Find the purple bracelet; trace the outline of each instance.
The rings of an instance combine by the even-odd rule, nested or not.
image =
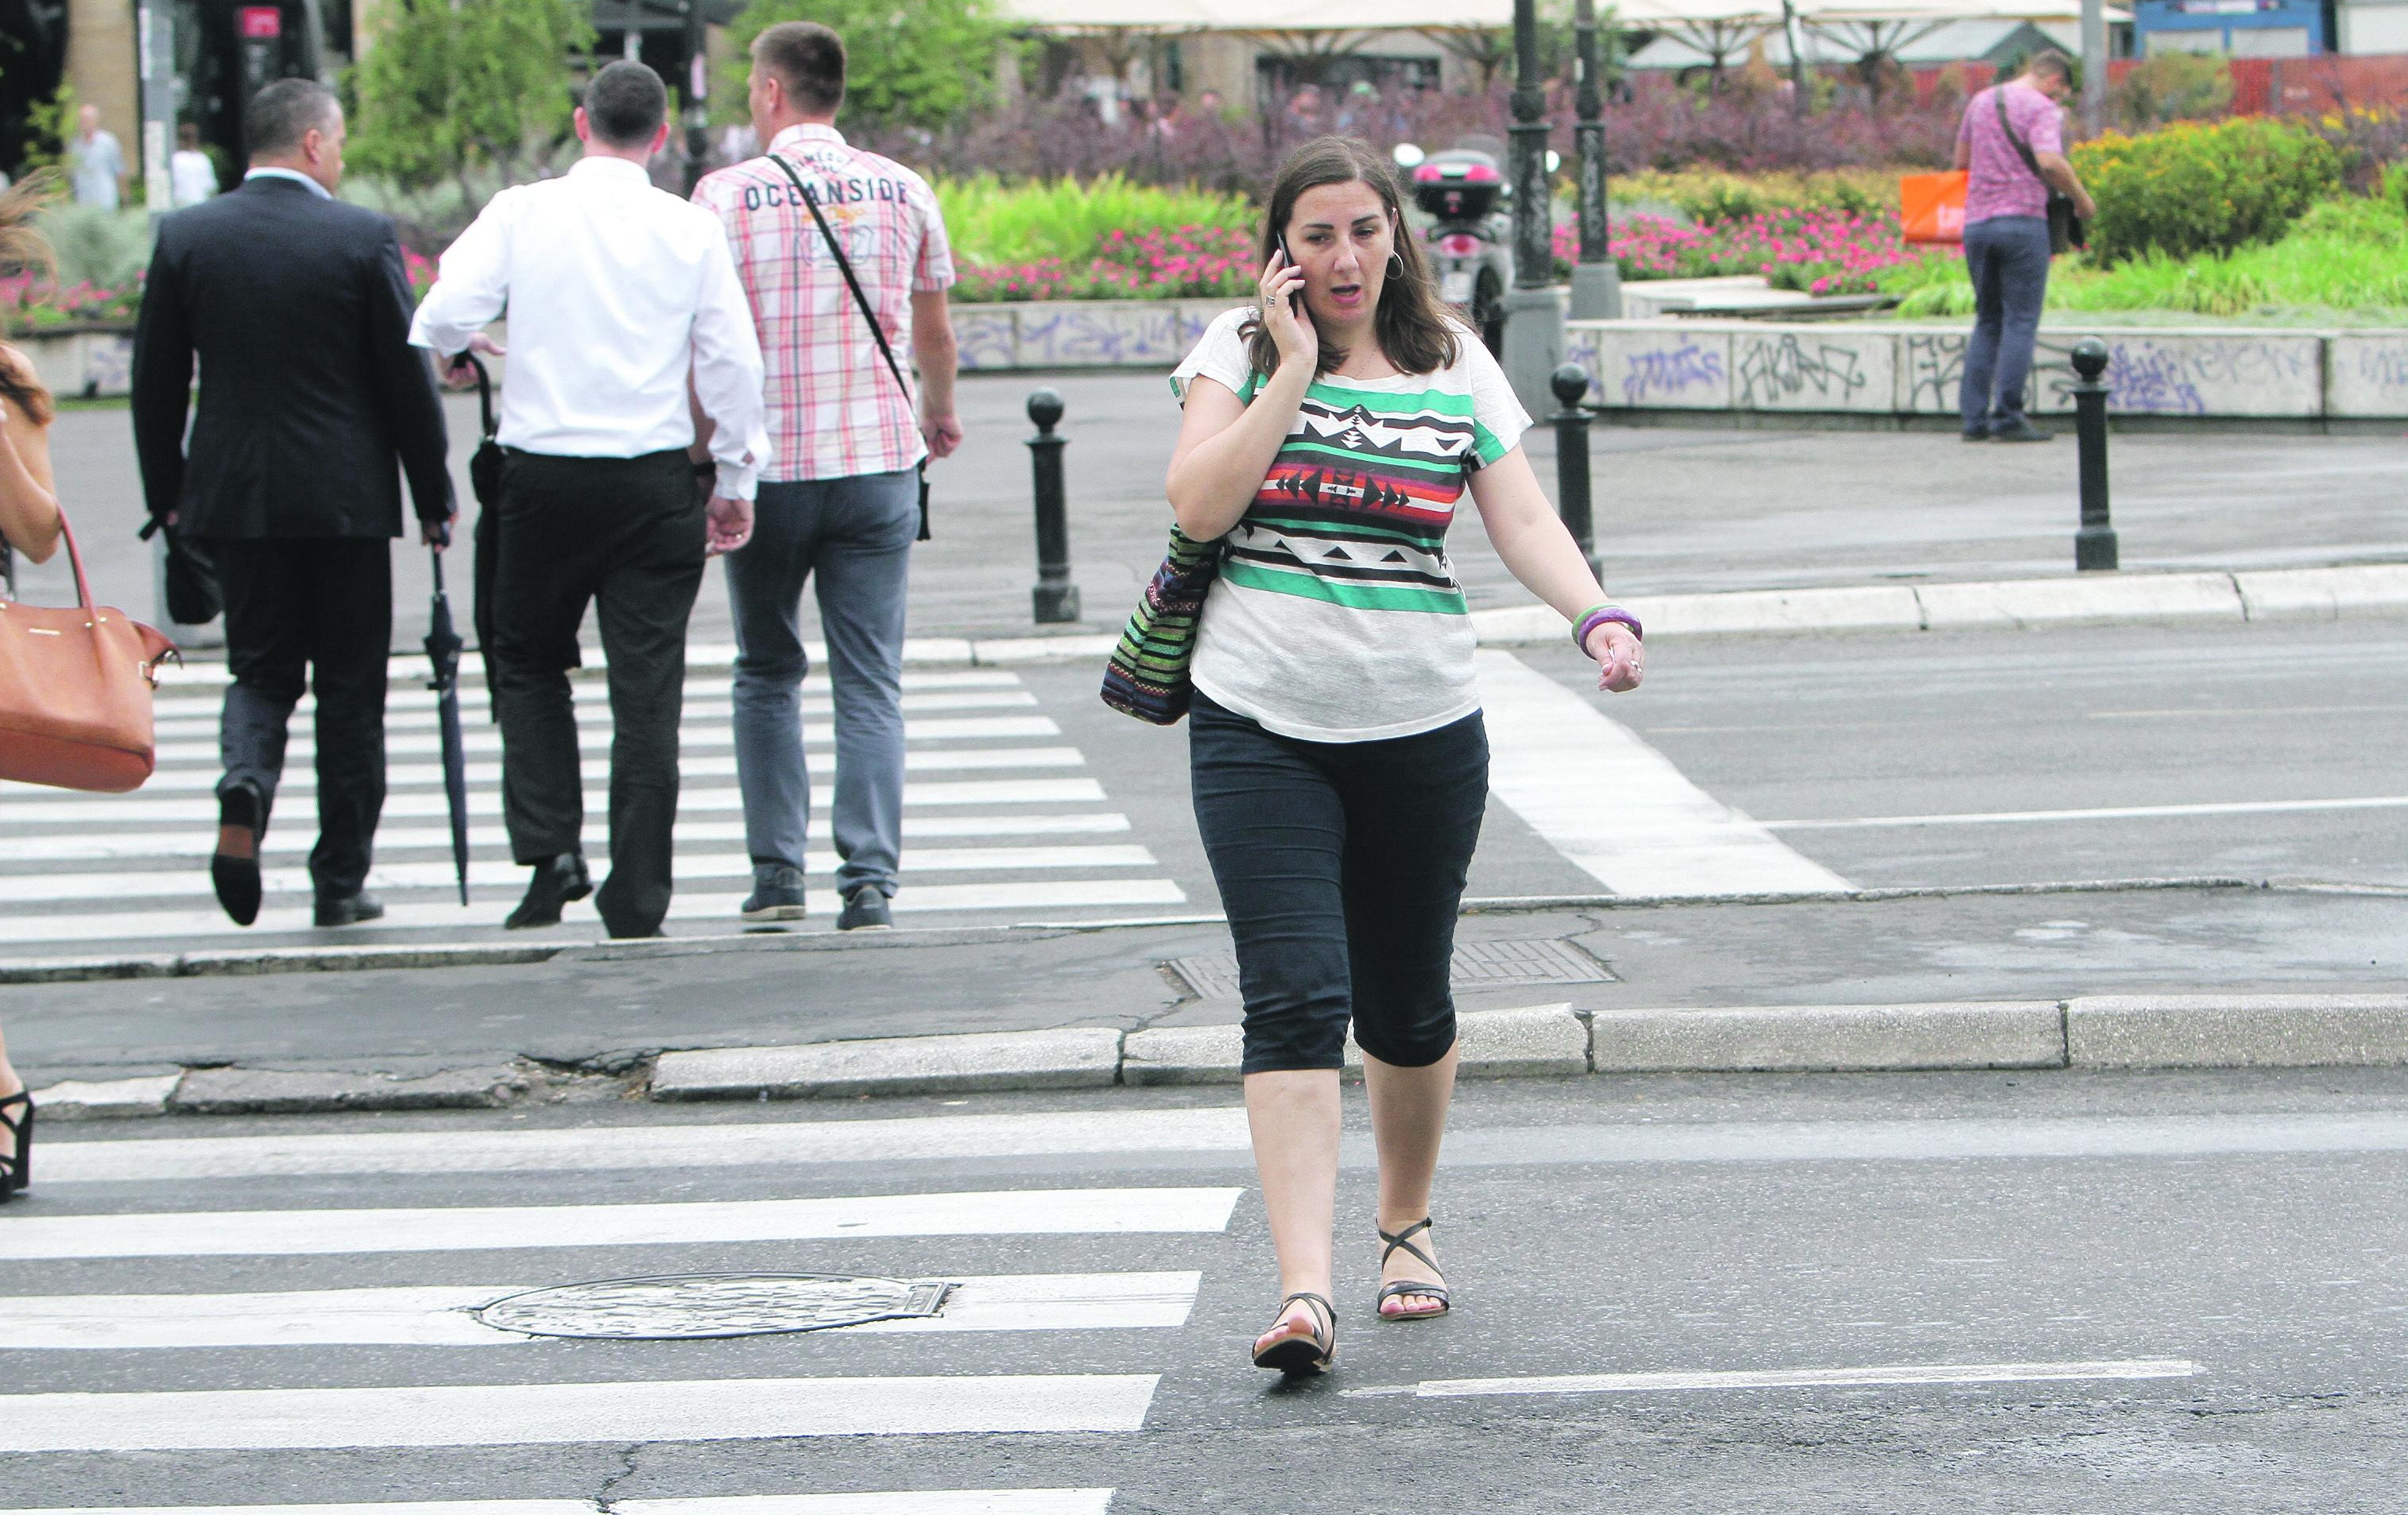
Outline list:
[[[1603,624],[1617,624],[1627,628],[1635,638],[1643,641],[1643,629],[1639,620],[1626,611],[1608,605],[1593,609],[1581,617],[1574,630],[1574,643],[1586,656],[1586,641],[1593,630]]]

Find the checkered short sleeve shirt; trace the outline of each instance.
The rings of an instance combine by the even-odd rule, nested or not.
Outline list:
[[[916,419],[916,400],[898,390],[811,215],[779,166],[763,156],[714,172],[698,183],[694,200],[718,216],[726,229],[738,275],[752,306],[767,368],[767,416],[773,457],[761,475],[768,483],[819,480],[909,469],[926,454]],[[832,126],[798,125],[778,134],[768,151],[793,164],[839,239],[907,379],[911,375],[910,296],[947,289],[955,280],[949,241],[935,195],[920,176],[890,159],[853,148]]]

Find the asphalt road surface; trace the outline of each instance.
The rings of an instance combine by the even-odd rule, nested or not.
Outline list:
[[[1469,892],[1484,899],[1607,894],[1680,900],[1748,893],[2219,877],[2397,887],[2408,882],[2408,650],[2388,622],[1663,641],[1638,694],[1605,698],[1569,644],[1481,654],[1493,758],[1491,809]],[[207,890],[206,856],[213,838],[217,688],[195,682],[161,698],[162,771],[136,795],[93,796],[0,785],[0,957],[29,957],[256,945],[491,940],[523,886],[498,825],[498,737],[470,691],[473,907],[456,902],[431,696],[396,690],[390,797],[372,884],[393,909],[384,924],[331,934],[308,927],[311,795],[307,715],[297,716],[286,786],[267,843],[269,909],[251,931],[228,924]],[[915,673],[906,681],[910,745],[901,923],[928,926],[1212,916],[1219,905],[1188,807],[1183,733],[1127,720],[1096,700],[1097,668],[1085,664]],[[697,671],[689,688],[674,933],[726,932],[750,882],[723,679]],[[585,685],[590,853],[605,856],[601,795],[609,729],[596,684]],[[837,911],[824,849],[812,871],[824,890],[806,931],[826,931]],[[826,784],[825,705],[807,703],[810,758]],[[550,938],[591,940],[599,921],[580,907]]]
[[[0,1217],[0,1447],[12,1507],[325,1508],[383,1501],[558,1501],[445,1507],[444,1515],[764,1515],[1482,1510],[2345,1512],[2396,1511],[2408,1412],[2408,1075],[2367,1072],[2225,1075],[1973,1075],[1537,1081],[1466,1086],[1440,1180],[1438,1246],[1460,1304],[1442,1322],[1374,1324],[1369,1178],[1358,1096],[1340,1203],[1339,1370],[1284,1387],[1243,1360],[1276,1292],[1241,1118],[1227,1092],[1144,1091],[649,1112],[579,1105],[509,1116],[387,1117],[65,1133],[44,1143],[36,1189]],[[958,1285],[937,1316],[909,1323],[710,1340],[530,1340],[469,1313],[521,1290],[637,1276],[724,1271],[822,1273]],[[719,1319],[672,1307],[643,1328]]]

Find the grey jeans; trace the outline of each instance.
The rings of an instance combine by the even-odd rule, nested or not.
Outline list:
[[[750,857],[754,864],[804,867],[810,805],[810,774],[802,743],[800,685],[809,664],[799,634],[800,594],[814,575],[834,699],[837,769],[831,828],[842,894],[867,884],[891,898],[897,887],[905,743],[899,691],[910,549],[918,530],[917,473],[905,470],[820,481],[761,483],[751,541],[725,558],[738,651],[733,687],[733,726]]]
[[[1964,228],[1963,248],[1976,298],[1976,320],[1964,354],[1960,397],[1961,425],[1968,433],[2016,425],[2025,419],[2027,389],[2051,263],[2050,238],[2045,217],[2000,216],[1971,223]]]

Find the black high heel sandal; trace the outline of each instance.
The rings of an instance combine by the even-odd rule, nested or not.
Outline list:
[[[1451,1306],[1448,1290],[1442,1283],[1407,1279],[1395,1281],[1381,1288],[1374,1308],[1382,1320],[1391,1322],[1433,1320],[1450,1313]],[[1432,1220],[1427,1217],[1394,1234],[1374,1227],[1381,1240],[1387,1245],[1381,1260],[1382,1270],[1396,1250],[1404,1249],[1431,1270],[1438,1270],[1434,1260],[1410,1238],[1434,1229]],[[1437,1298],[1440,1306],[1433,1310],[1409,1310],[1392,1314],[1377,1308],[1388,1299],[1404,1295],[1418,1295]]]
[[[5,1203],[14,1192],[25,1190],[30,1182],[30,1159],[36,1111],[28,1090],[22,1090],[0,1100],[0,1128],[7,1131],[9,1142],[5,1169],[0,1167],[0,1203]],[[22,1109],[22,1113],[11,1116],[10,1111]]]
[[[1308,1303],[1308,1314],[1317,1320],[1309,1336],[1288,1335],[1254,1354],[1254,1365],[1293,1377],[1326,1372],[1333,1364],[1336,1335],[1334,1306],[1325,1296],[1308,1291],[1298,1291],[1283,1297],[1274,1320],[1274,1328],[1286,1318],[1289,1306],[1299,1300]]]

